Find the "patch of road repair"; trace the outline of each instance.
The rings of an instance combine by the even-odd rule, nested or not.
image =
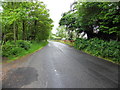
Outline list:
[[[37,70],[31,67],[22,67],[20,68],[19,68],[9,71],[7,75],[7,79],[6,77],[2,82],[2,87],[5,88],[19,88],[25,85],[27,85],[33,82],[38,80],[38,75]]]

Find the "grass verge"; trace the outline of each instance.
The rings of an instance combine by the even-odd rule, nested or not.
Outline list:
[[[9,63],[16,60],[21,58],[29,54],[31,54],[41,49],[49,43],[47,41],[43,41],[41,42],[35,42],[31,43],[30,49],[29,50],[25,50],[19,53],[17,56],[11,55],[7,57],[9,59],[5,61],[8,63]]]

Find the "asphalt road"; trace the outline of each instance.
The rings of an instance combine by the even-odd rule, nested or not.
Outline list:
[[[13,69],[7,74],[7,78],[4,80],[3,81],[3,88],[117,88],[118,86],[118,65],[112,63],[87,54],[75,49],[72,47],[70,47],[67,45],[57,42],[50,41],[48,45],[41,50],[35,53],[31,56],[28,58],[30,59],[23,63],[22,67],[14,69]]]

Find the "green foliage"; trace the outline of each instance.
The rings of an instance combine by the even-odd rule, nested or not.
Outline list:
[[[2,19],[0,22],[2,25],[2,42],[1,40],[2,47],[2,51],[3,51],[2,55],[3,57],[7,57],[11,59],[12,57],[12,59],[17,57],[26,55],[26,54],[31,52],[31,53],[47,44],[45,43],[47,42],[41,42],[44,41],[42,40],[47,41],[48,38],[51,32],[53,26],[52,23],[53,22],[49,15],[49,11],[46,7],[46,6],[43,2],[37,1],[35,2],[4,2],[2,3],[3,11],[0,12],[1,17]],[[34,42],[32,43],[28,41],[33,41],[34,39]],[[41,43],[38,43],[39,41]],[[36,41],[37,43],[35,43]]]
[[[110,42],[102,40],[101,40],[97,38],[95,38],[88,40],[77,38],[79,39],[76,39],[75,43],[75,47],[80,50],[82,50],[90,53],[91,54],[95,55],[96,56],[100,56],[101,57],[110,59],[114,62],[120,63],[120,58],[119,60],[120,56],[120,42],[114,41],[108,41]]]
[[[29,50],[30,48],[30,43],[26,41],[20,40],[18,40],[15,45],[14,41],[9,41],[5,43],[6,44],[2,46],[2,52],[3,50],[2,56],[4,57],[8,57],[14,55],[12,56],[17,56],[18,55],[22,52],[26,50]]]
[[[49,11],[48,10],[43,2],[38,1],[36,2],[3,2],[2,7],[3,7],[3,11],[1,12],[2,18],[2,22],[1,21],[0,23],[2,23],[2,30],[3,35],[2,40],[4,40],[4,42],[8,41],[9,40],[15,40],[13,41],[20,40],[34,40],[36,41],[47,40],[50,34],[52,27],[53,27],[52,22],[53,22],[49,15]]]
[[[66,31],[64,26],[60,26],[57,28],[57,33],[55,34],[59,37],[64,38],[68,38],[68,35]]]
[[[26,51],[22,48],[16,46],[12,48],[10,54],[7,53],[8,55],[7,58],[9,55],[11,55],[11,56],[18,56],[22,52]],[[5,54],[3,53],[3,54]],[[5,52],[6,53],[6,52]]]
[[[120,2],[85,2],[81,4],[80,1],[77,6],[78,16],[82,18],[78,18],[78,21],[80,22],[78,22],[81,27],[81,31],[82,30],[88,33],[89,34],[90,34],[89,32],[93,33],[93,30],[94,26],[99,26],[98,28],[100,32],[107,34],[108,34],[108,36],[112,34],[114,34],[114,36],[116,39],[120,38],[119,35],[119,31],[120,25],[119,27],[120,20],[120,16],[119,18],[120,14],[119,10],[120,8]],[[103,38],[102,36],[103,40],[105,37]],[[113,38],[112,36],[111,38]],[[92,34],[91,35],[92,37]]]
[[[88,34],[88,38],[91,38],[96,37],[100,38],[104,39],[105,39],[106,35],[109,37],[110,36],[109,40],[112,39],[120,40],[120,29],[119,31],[120,25],[119,26],[120,22],[120,2],[84,2],[76,1],[78,2],[74,4],[74,8],[69,11],[68,12],[63,14],[62,18],[61,18],[59,23],[61,27],[61,25],[63,25],[67,27],[66,30],[66,32],[67,30],[70,36],[71,36],[70,30],[71,31],[76,31],[77,34],[78,32],[78,34],[82,32],[83,31],[87,33]],[[97,26],[97,31],[98,29],[101,35],[102,33],[102,36],[100,37],[99,36],[99,33],[97,33],[98,35],[94,36],[93,37],[94,31],[93,33],[94,28],[96,28]]]
[[[2,56],[5,57],[9,57],[7,56],[11,55],[11,51],[14,46],[15,45],[6,45],[8,44],[2,46]]]
[[[19,46],[17,47],[24,48],[26,50],[30,49],[30,42],[21,40],[19,40],[15,43]]]
[[[32,53],[41,48],[48,44],[48,42],[47,41],[43,41],[39,42],[33,41],[29,42],[31,41],[18,40],[18,42],[17,40],[15,45],[14,41],[10,41],[6,42],[3,46],[2,44],[2,57],[6,57],[11,60],[13,60],[20,57],[30,53]]]
[[[60,26],[63,26],[61,27],[65,26],[66,27],[66,31],[68,34],[68,39],[71,40],[73,39],[73,35],[72,32],[73,34],[73,30],[74,32],[77,27],[77,21],[76,23],[77,19],[76,16],[77,18],[76,13],[77,12],[72,13],[72,11],[68,11],[66,14],[65,12],[59,22]],[[60,33],[60,30],[59,31]],[[62,31],[62,30],[61,29],[61,31]],[[64,32],[65,32],[65,31],[64,30]]]
[[[4,40],[6,41],[11,40],[9,41],[13,40],[13,33],[7,33],[5,36]]]

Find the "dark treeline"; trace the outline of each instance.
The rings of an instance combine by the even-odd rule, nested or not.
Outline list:
[[[74,30],[77,34],[76,37],[79,37],[79,34],[84,31],[86,34],[87,32],[88,39],[97,37],[98,38],[105,40],[107,40],[107,41],[112,39],[113,40],[120,41],[120,2],[76,2],[71,5],[71,10],[63,14],[61,19],[59,23],[61,27],[62,26],[65,26],[69,36],[69,39],[72,39],[72,33]]]
[[[50,11],[46,9],[46,7],[43,2],[4,2],[2,3],[3,11],[1,12],[2,16],[2,39],[1,43],[4,44],[8,41],[13,40],[14,40],[15,43],[17,39],[18,40],[32,40],[36,41],[47,40],[51,31],[52,27],[53,27],[52,23],[53,21],[49,18],[49,14],[48,11]]]

